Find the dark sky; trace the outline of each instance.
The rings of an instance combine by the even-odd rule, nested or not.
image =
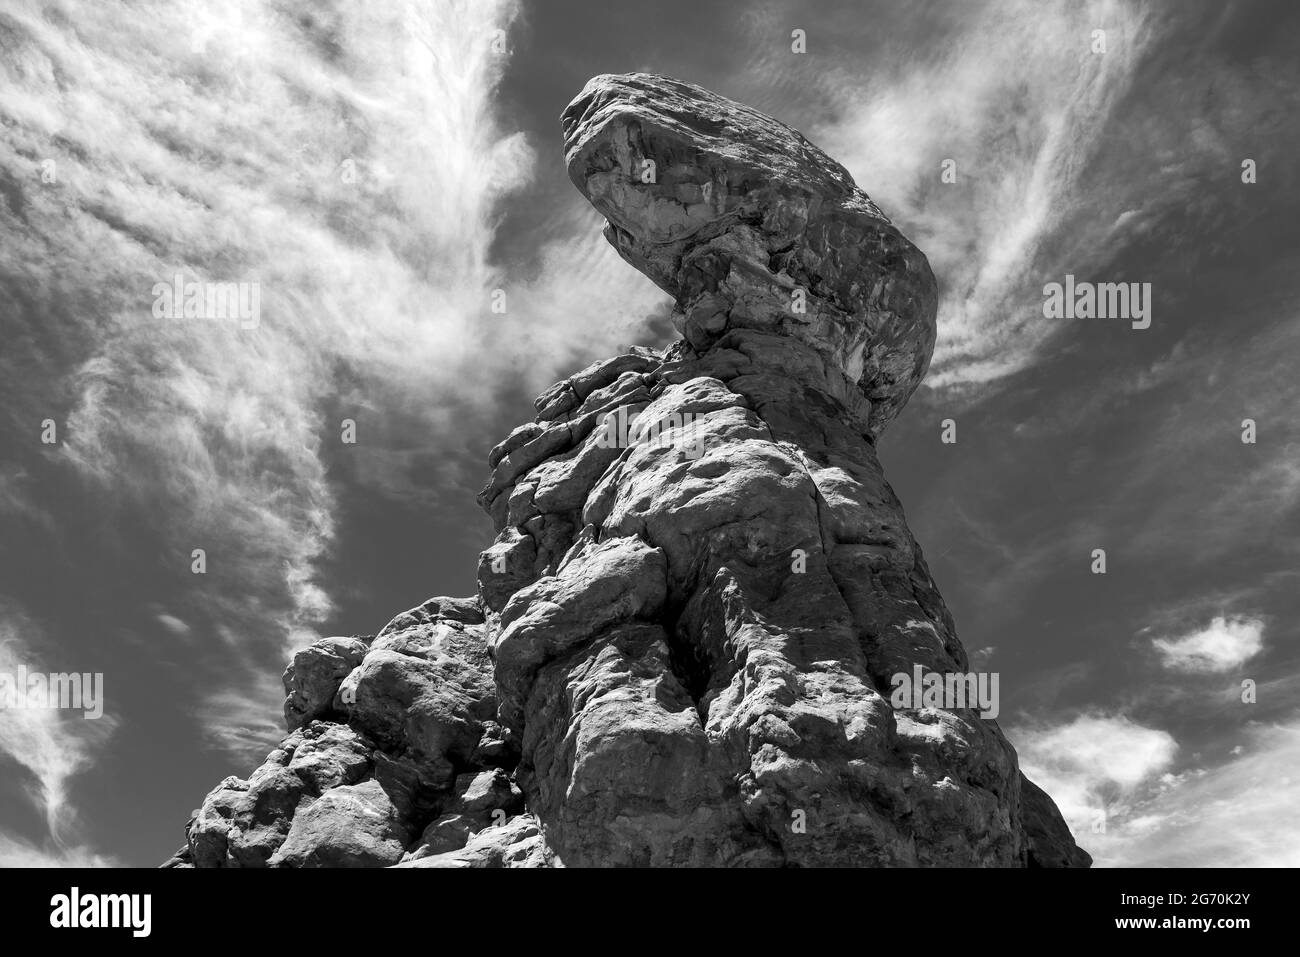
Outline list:
[[[1300,581],[1300,324],[1300,183],[1300,10],[1294,3],[812,2],[229,2],[4,2],[0,26],[0,671],[103,672],[106,714],[0,710],[0,863],[156,864],[180,844],[187,815],[225,774],[248,774],[281,733],[279,676],[291,651],[324,634],[373,634],[395,614],[436,594],[468,595],[490,525],[474,503],[490,447],[531,415],[531,397],[561,376],[630,342],[662,346],[670,337],[665,296],[613,254],[563,169],[558,114],[592,74],[648,69],[702,84],[789,122],[833,155],[930,258],[941,285],[939,344],[928,380],[883,438],[880,455],[970,652],[1001,679],[1002,723],[1029,773],[1053,795],[1098,864],[1300,864]],[[188,280],[258,283],[259,323],[155,318],[153,287],[179,272]],[[1044,319],[1043,287],[1071,275],[1084,282],[1151,283],[1151,328],[1116,319]],[[207,574],[191,574],[192,549],[206,550]],[[57,423],[57,444],[41,443],[43,420]],[[356,421],[357,443],[341,441],[342,420]],[[1256,681],[1257,702],[1242,703],[1242,680]],[[806,31],[806,53],[791,51],[791,31]],[[1091,572],[1096,548],[1106,549],[1106,574]],[[943,420],[956,421],[956,443],[941,442]],[[1241,442],[1245,418],[1256,421],[1257,442]],[[496,289],[507,294],[506,314],[489,310]]]

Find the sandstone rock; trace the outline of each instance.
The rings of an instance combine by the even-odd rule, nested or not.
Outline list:
[[[330,716],[333,700],[343,679],[360,663],[367,650],[366,642],[360,639],[335,637],[319,640],[306,649],[297,653],[284,673],[283,682],[287,696],[284,706],[284,715],[288,729],[292,731],[312,720]]]
[[[206,797],[187,829],[189,858],[196,867],[262,867],[284,842],[297,811],[331,788],[357,782],[370,771],[372,745],[349,727],[322,722],[315,722],[290,734],[247,781],[232,777],[226,779]]]
[[[503,611],[500,623],[501,631],[493,647],[497,683],[501,696],[500,716],[504,724],[517,729],[522,725],[524,705],[540,665],[591,639],[615,623],[639,617],[652,617],[660,611],[666,592],[662,554],[640,540],[629,538],[588,545],[567,560],[558,577],[547,577],[517,593]]]
[[[445,814],[429,824],[421,835],[416,847],[402,858],[401,863],[415,861],[461,849],[483,826],[475,820],[462,814]]]
[[[518,737],[509,729],[503,727],[495,722],[489,721],[484,723],[483,735],[470,758],[470,765],[479,768],[499,768],[512,771],[518,763],[520,752]]]
[[[180,848],[166,861],[163,864],[159,865],[160,869],[192,869],[194,866],[188,843]]]
[[[779,860],[748,827],[735,796],[734,772],[723,747],[716,747],[702,727],[693,699],[671,667],[672,654],[661,625],[629,622],[618,624],[586,646],[543,667],[529,700],[518,779],[528,796],[529,807],[546,825],[547,845],[568,863],[584,866],[730,865],[761,855],[774,864]]]
[[[318,794],[330,788],[359,781],[370,768],[373,749],[371,743],[345,725],[316,723],[303,730],[300,744],[293,749],[286,768],[297,775],[312,794]]]
[[[361,665],[349,679],[352,701],[348,707],[349,723],[394,757],[405,757],[447,786],[452,782],[455,762],[466,763],[479,742],[487,723],[495,717],[497,706],[481,611],[477,602],[436,598],[397,617],[379,633]]]
[[[485,829],[473,836],[462,849],[406,861],[396,865],[400,868],[529,868],[562,866],[548,849],[536,821],[527,815],[521,815],[502,825]]]
[[[457,777],[454,790],[455,797],[451,805],[452,810],[459,815],[487,824],[501,815],[510,816],[522,811],[524,802],[523,794],[514,784],[507,773],[500,769],[466,773]]]
[[[394,807],[378,781],[372,780],[361,784],[342,786],[330,790],[295,816],[287,838],[269,862],[272,867],[379,867],[395,864],[401,859],[409,836],[397,821]]]
[[[454,774],[451,756],[468,756],[477,743],[483,727],[472,712],[481,708],[486,694],[477,697],[456,682],[459,676],[451,666],[380,648],[368,655],[360,669],[355,700],[350,717],[351,724],[373,738],[385,751],[408,755],[430,768],[442,771],[449,783]]]
[[[485,606],[493,612],[499,613],[514,593],[536,579],[538,548],[534,536],[516,527],[512,526],[502,532],[497,541],[480,555],[477,581]]]
[[[674,79],[640,74],[596,77],[563,114],[569,176],[608,221],[606,235],[625,259],[673,295],[681,339],[660,352],[639,347],[586,367],[538,396],[536,421],[517,428],[489,454],[490,477],[479,498],[498,535],[479,558],[476,599],[435,598],[392,619],[370,643],[331,638],[300,653],[286,675],[288,738],[247,781],[230,777],[208,796],[187,829],[187,847],[168,866],[544,867],[549,866],[1089,866],[1050,798],[1020,774],[1015,753],[996,723],[969,707],[894,709],[889,699],[894,674],[970,670],[953,622],[876,455],[875,440],[921,380],[935,342],[936,284],[926,261],[839,166],[795,131],[750,109]]]
[[[501,824],[524,809],[524,796],[503,769],[466,773],[457,777],[453,797],[444,807],[444,813],[426,827],[415,849],[402,860],[416,860],[456,850],[465,846],[470,837],[489,826]]]
[[[925,258],[891,223],[842,167],[795,131],[761,113],[690,84],[650,74],[604,75],[592,79],[562,115],[569,178],[608,220],[606,236],[623,257],[672,295],[678,303],[677,324],[689,344],[703,352],[729,329],[746,328],[782,334],[806,343],[871,399],[870,432],[878,433],[912,393],[926,370],[934,344],[938,288]],[[804,312],[791,310],[795,290],[803,290]]]
[[[1093,859],[1087,852],[1077,846],[1055,803],[1049,795],[1022,774],[1021,783],[1023,825],[1029,845],[1028,864],[1031,868],[1090,867]]]
[[[232,776],[225,779],[205,797],[202,805],[195,813],[187,829],[187,839],[191,857],[196,867],[226,867],[229,834],[234,826],[234,818],[248,790],[248,783]]]

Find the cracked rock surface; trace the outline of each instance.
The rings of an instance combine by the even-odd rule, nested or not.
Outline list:
[[[674,79],[639,74],[595,77],[562,115],[570,179],[608,220],[606,235],[626,260],[674,295],[680,339],[661,352],[639,348],[585,368],[539,396],[535,416],[492,450],[480,503],[492,518],[497,538],[479,557],[479,595],[469,599],[435,598],[391,621],[375,638],[327,638],[297,655],[285,678],[288,737],[246,781],[229,777],[204,799],[171,866],[543,867],[548,866],[1088,866],[1050,797],[1020,775],[1015,752],[995,723],[969,708],[894,710],[889,698],[894,673],[969,673],[967,655],[875,453],[875,440],[921,381],[935,343],[936,284],[926,261],[839,166],[796,132],[750,109]]]

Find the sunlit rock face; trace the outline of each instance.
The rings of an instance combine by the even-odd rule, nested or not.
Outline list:
[[[677,299],[677,326],[691,346],[704,351],[729,332],[751,330],[779,335],[808,346],[826,364],[826,378],[842,376],[845,407],[874,437],[905,403],[924,375],[935,344],[936,282],[926,260],[855,183],[845,169],[794,130],[758,112],[693,85],[658,76],[635,74],[595,77],[562,115],[569,178],[607,219],[606,236],[624,258]]]
[[[894,701],[896,675],[970,673],[967,655],[877,458],[873,441],[919,384],[935,342],[935,281],[925,260],[839,166],[791,129],[750,109],[674,79],[638,74],[595,78],[563,114],[569,177],[608,220],[606,235],[626,260],[675,296],[681,339],[662,351],[638,348],[587,367],[539,396],[535,420],[517,428],[490,452],[491,475],[479,498],[498,534],[479,558],[479,595],[466,599],[434,598],[393,620],[373,638],[327,639],[298,655],[285,677],[288,738],[247,781],[230,777],[204,800],[172,865],[483,867],[608,866],[1088,866],[1050,797],[1020,776],[1013,747],[976,703]]]

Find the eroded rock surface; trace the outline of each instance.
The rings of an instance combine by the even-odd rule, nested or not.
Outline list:
[[[610,222],[605,233],[625,259],[675,296],[681,339],[660,352],[642,348],[589,366],[539,396],[535,416],[490,452],[491,477],[479,497],[498,533],[479,559],[479,594],[471,599],[435,598],[393,620],[372,639],[327,639],[298,654],[285,677],[288,737],[247,781],[229,777],[203,801],[171,866],[1088,866],[1053,802],[1020,774],[1015,753],[995,723],[970,708],[894,710],[889,679],[899,672],[968,673],[967,655],[876,456],[874,441],[922,379],[935,341],[936,285],[926,261],[836,163],[781,123],[683,82],[641,74],[595,78],[563,114],[569,177]]]
[[[691,347],[704,352],[731,330],[753,328],[806,344],[826,364],[825,374],[851,417],[863,416],[872,434],[878,433],[914,391],[926,370],[935,342],[936,283],[925,257],[900,233],[843,168],[792,129],[756,111],[692,85],[659,76],[636,74],[595,77],[562,115],[570,179],[607,219],[606,236],[623,257],[676,299],[678,327]],[[802,311],[791,309],[794,298],[802,296]]]

